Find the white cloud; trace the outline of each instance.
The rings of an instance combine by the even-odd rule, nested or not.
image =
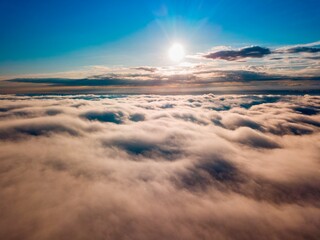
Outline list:
[[[320,213],[318,201],[320,195],[319,182],[320,98],[315,96],[229,95],[210,95],[168,96],[145,95],[127,96],[71,95],[67,96],[20,96],[6,95],[0,96],[1,105],[0,112],[0,209],[2,216],[0,222],[0,234],[6,239],[211,239],[293,239],[312,238],[320,234],[318,226]]]

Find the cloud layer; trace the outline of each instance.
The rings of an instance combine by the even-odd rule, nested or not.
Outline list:
[[[182,93],[186,94],[197,93],[243,93],[251,93],[260,94],[279,93],[298,91],[309,93],[318,94],[320,90],[319,82],[320,76],[298,76],[282,75],[277,73],[272,74],[261,71],[252,66],[244,70],[223,70],[207,69],[207,66],[199,66],[199,69],[193,69],[188,72],[173,74],[157,73],[139,74],[113,74],[97,75],[89,78],[77,79],[51,78],[23,78],[4,81],[0,81],[0,93],[23,94],[45,94],[49,93],[60,94],[84,93],[105,94],[131,94],[152,93],[173,94]]]
[[[316,96],[240,95],[208,95],[165,96],[149,95],[125,96],[72,95],[68,96],[1,96],[0,119],[0,213],[0,235],[5,239],[189,239],[315,239],[320,235],[320,176],[319,172],[320,138],[320,98]]]
[[[171,94],[184,93],[182,94],[225,93],[231,94],[238,93],[273,94],[277,91],[300,91],[319,95],[320,89],[319,81],[320,77],[320,42],[314,42],[309,44],[291,45],[275,48],[252,46],[236,49],[224,46],[217,46],[207,53],[200,53],[186,56],[185,61],[178,64],[158,66],[136,66],[126,67],[88,66],[81,70],[68,72],[4,76],[0,76],[0,94],[72,94],[76,93],[89,94]]]

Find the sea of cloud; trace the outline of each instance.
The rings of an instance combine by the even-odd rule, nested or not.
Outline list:
[[[320,96],[234,95],[209,95],[172,96],[143,95],[125,96],[72,95],[66,96],[24,96],[0,95],[0,235],[2,239],[113,239],[149,240],[166,239],[292,239],[320,239]]]

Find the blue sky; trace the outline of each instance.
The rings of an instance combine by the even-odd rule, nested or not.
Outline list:
[[[90,1],[32,0],[28,1],[14,0],[1,0],[0,7],[0,79],[4,80],[18,78],[100,78],[127,80],[164,80],[173,78],[180,81],[181,76],[206,81],[223,77],[221,72],[225,72],[228,77],[238,71],[237,79],[244,77],[246,81],[254,76],[258,79],[276,80],[281,77],[287,81],[294,76],[300,80],[315,81],[317,86],[320,73],[320,27],[320,0],[285,0],[281,1],[271,0],[256,1],[250,0],[211,0],[149,1],[145,0],[129,1],[110,1],[94,0]],[[170,47],[177,42],[184,47],[185,57],[178,63],[169,60],[168,53]],[[300,86],[295,82],[285,86]]]
[[[282,45],[307,43],[316,41],[320,39],[319,25],[320,21],[320,2],[316,0],[302,1],[298,0],[276,1],[272,0],[256,1],[251,0],[239,1],[232,0],[206,1],[195,0],[191,1],[148,1],[144,0],[132,1],[106,1],[98,0],[88,1],[62,0],[48,1],[32,0],[28,1],[14,0],[2,0],[0,4],[0,65],[2,71],[11,73],[18,72],[42,72],[60,70],[68,70],[90,64],[141,65],[145,57],[147,65],[149,58],[155,59],[152,53],[158,54],[157,49],[166,48],[165,44],[176,39],[187,42],[190,53],[219,45],[237,46],[254,44],[271,45]],[[162,62],[158,58],[153,64]]]

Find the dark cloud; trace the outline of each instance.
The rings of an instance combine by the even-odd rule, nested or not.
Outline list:
[[[218,121],[220,126],[222,126],[228,129],[234,130],[240,127],[247,127],[258,130],[263,131],[263,129],[261,125],[253,120],[245,116],[233,114],[233,115],[229,117],[227,115],[221,122],[221,119],[215,121]]]
[[[284,58],[280,57],[273,57],[275,58],[270,58],[270,60],[282,60]]]
[[[91,121],[96,120],[96,121],[105,122],[109,122],[118,124],[123,123],[124,114],[121,112],[120,111],[116,112],[104,112],[91,111],[84,113],[82,116]]]
[[[319,142],[320,134],[320,97],[310,95],[208,95],[120,95],[68,95],[0,96],[1,109],[0,114],[0,210],[1,214],[0,233],[3,239],[113,239],[156,239],[237,239],[241,240],[254,239],[314,239],[319,236],[320,212]]]
[[[141,70],[149,72],[156,72],[158,69],[154,67],[149,67],[145,66],[147,67],[138,67],[132,68],[136,70]]]
[[[242,107],[248,109],[252,107],[253,106],[262,104],[267,103],[274,103],[280,100],[282,98],[279,96],[263,96],[261,97],[255,96],[247,99],[242,103],[239,105]]]
[[[162,81],[154,80],[146,80],[128,79],[114,78],[99,76],[93,76],[92,78],[88,79],[68,79],[58,78],[60,79],[52,78],[28,78],[7,80],[11,82],[22,83],[48,84],[54,86],[145,86],[160,85]],[[128,77],[133,77],[131,76],[125,76]]]
[[[213,161],[209,161],[196,167],[199,171],[199,169],[204,171],[208,173],[212,178],[220,182],[228,182],[230,181],[235,182],[238,174],[238,171],[236,167],[229,161],[219,159]]]
[[[234,139],[238,142],[245,145],[256,148],[264,148],[269,149],[280,148],[280,145],[275,141],[270,138],[269,138],[262,134],[249,128],[239,128],[235,133],[236,135]]]
[[[310,57],[305,57],[308,59],[316,60],[320,60],[320,56],[314,56]]]
[[[20,78],[0,81],[0,93],[14,93],[43,94],[47,93],[60,94],[88,93],[101,94],[107,93],[111,94],[164,93],[202,93],[213,92],[207,88],[213,89],[213,91],[227,93],[245,92],[252,93],[274,93],[271,91],[279,91],[306,90],[310,92],[319,92],[318,82],[320,77],[316,75],[310,76],[309,75],[303,76],[273,74],[261,71],[235,70],[197,70],[193,72],[185,74],[175,74],[171,75],[158,73],[142,74],[118,74],[93,76],[89,78],[79,79],[45,78]],[[240,88],[236,86],[230,85],[230,82],[241,83],[246,83]],[[0,111],[7,110],[1,108]],[[274,84],[270,85],[271,80]]]
[[[309,107],[297,107],[295,108],[294,109],[294,110],[306,115],[315,115],[319,113],[319,110],[315,108]]]
[[[271,54],[271,53],[270,49],[258,46],[251,46],[253,47],[249,47],[243,48],[239,50],[225,50],[214,52],[204,55],[205,58],[214,59],[220,59],[229,61],[233,61],[240,60],[246,58],[261,58],[267,55]]]
[[[56,119],[44,119],[38,123],[37,120],[16,121],[10,124],[4,128],[0,128],[0,139],[4,140],[9,139],[15,140],[16,139],[25,138],[27,135],[32,136],[49,136],[56,133],[65,133],[76,136],[80,134],[81,131],[78,131],[77,127],[73,126],[63,123],[59,123],[58,118]]]
[[[136,113],[131,115],[130,115],[129,119],[132,121],[137,122],[146,120],[145,119],[145,115],[140,113]]]
[[[261,58],[265,57],[269,55],[277,55],[274,57],[270,58],[270,60],[275,60],[279,61],[285,58],[292,59],[302,59],[299,57],[286,56],[285,54],[308,53],[315,54],[320,52],[320,48],[317,47],[301,46],[290,47],[277,49],[272,50],[268,48],[257,46],[253,46],[251,47],[246,47],[239,50],[224,50],[212,52],[205,55],[203,57],[211,59],[220,59],[230,61],[235,61],[242,60],[246,58]],[[318,60],[320,56],[310,56],[304,58],[308,59],[313,60]]]
[[[285,52],[290,53],[316,53],[320,52],[320,48],[312,47],[300,46],[296,46],[298,47],[294,47],[286,49]]]

